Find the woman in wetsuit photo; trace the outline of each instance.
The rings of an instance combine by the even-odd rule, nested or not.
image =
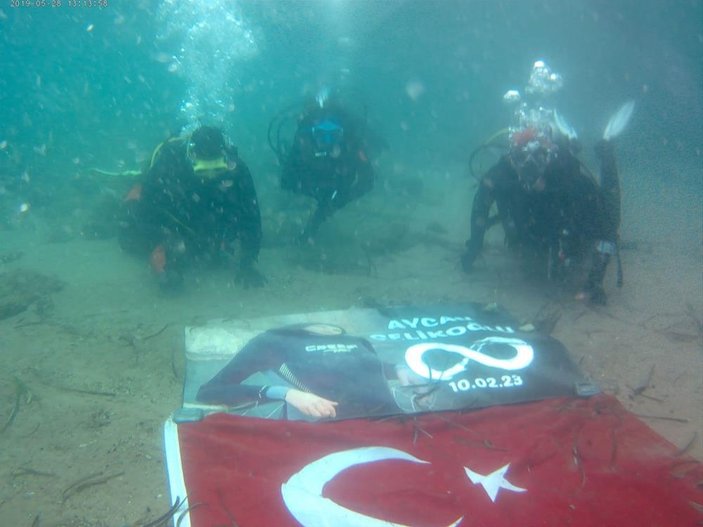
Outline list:
[[[196,398],[202,403],[233,405],[282,401],[286,402],[286,418],[312,420],[324,418],[335,419],[403,413],[396,403],[388,383],[388,379],[397,379],[403,384],[409,384],[407,367],[395,365],[381,361],[369,340],[348,334],[342,327],[325,323],[304,323],[272,329],[258,335],[248,342],[224,368],[200,388]],[[273,382],[262,385],[242,383],[257,372],[266,372]]]

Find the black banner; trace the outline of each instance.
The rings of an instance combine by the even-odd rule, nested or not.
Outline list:
[[[321,312],[244,321],[221,321],[186,330],[186,348],[188,360],[184,407],[203,410],[214,409],[272,418],[319,420],[371,417],[449,410],[467,409],[537,400],[551,397],[577,394],[579,387],[590,387],[570,359],[563,345],[549,336],[519,330],[515,319],[499,307],[467,304],[451,306],[404,307]]]

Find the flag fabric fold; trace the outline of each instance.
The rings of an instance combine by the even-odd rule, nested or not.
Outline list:
[[[286,526],[322,527],[400,525],[421,527],[460,526],[542,526],[661,527],[697,525],[703,520],[703,467],[699,461],[678,454],[677,449],[626,410],[610,395],[600,395],[588,398],[563,397],[522,404],[498,406],[466,412],[446,412],[372,420],[361,419],[316,423],[271,420],[227,414],[213,414],[201,421],[177,425],[183,474],[188,494],[190,523],[195,527],[237,526],[241,527]]]

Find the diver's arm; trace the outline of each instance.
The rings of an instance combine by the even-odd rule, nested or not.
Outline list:
[[[281,400],[291,405],[304,414],[313,417],[335,417],[337,402],[331,401],[312,393],[281,385],[247,385],[240,383],[256,372],[278,369],[285,362],[286,351],[266,334],[262,334],[252,340],[214,377],[199,389],[196,399],[202,403],[235,405],[249,403]]]
[[[209,381],[201,386],[195,399],[204,403],[233,405],[269,399],[268,389],[271,389],[271,399],[283,399],[286,395],[285,391],[274,391],[272,387],[240,384],[246,379],[255,373],[279,368],[284,361],[284,351],[276,346],[265,333],[254,338],[242,348],[232,360]]]
[[[247,166],[241,163],[238,167],[238,178],[240,214],[240,236],[242,247],[242,265],[252,265],[256,262],[260,250],[262,235],[262,228],[259,204],[252,177]]]
[[[483,179],[474,197],[471,214],[471,233],[470,238],[466,243],[467,249],[461,260],[464,271],[469,272],[472,268],[475,260],[481,252],[483,244],[488,221],[490,208],[494,200],[493,192],[490,188],[486,186],[486,181]]]
[[[293,192],[299,192],[301,185],[302,175],[305,168],[302,155],[302,150],[300,132],[297,132],[292,145],[290,149],[282,163],[280,184],[282,189]]]
[[[168,141],[159,145],[155,150],[150,164],[145,169],[139,183],[139,189],[128,204],[134,217],[135,226],[143,238],[148,239],[154,246],[165,241],[167,231],[175,235],[188,227],[178,221],[179,210],[178,203],[174,202],[173,184],[177,182],[176,171],[181,170],[183,165],[178,163],[176,143],[172,141]]]
[[[236,194],[235,208],[233,212],[239,224],[237,230],[241,245],[241,252],[239,274],[245,285],[263,285],[265,280],[254,268],[261,246],[262,231],[260,211],[256,192],[251,174],[247,166],[239,160],[236,170],[235,190]]]
[[[604,222],[605,237],[610,238],[612,241],[616,240],[621,220],[621,198],[619,177],[613,145],[611,141],[602,140],[595,146],[596,154],[600,161],[600,188],[603,202]]]
[[[311,417],[320,418],[332,418],[336,417],[336,410],[337,402],[326,399],[315,394],[295,389],[288,390],[284,399],[287,403],[294,407],[303,414]]]
[[[185,156],[185,146],[182,140],[173,139],[165,142],[158,146],[152,156],[152,160],[143,177],[142,198],[151,210],[151,215],[160,225],[172,228],[178,231],[189,228],[181,218],[182,214],[182,204],[179,199],[184,178],[190,176],[191,170]]]
[[[596,153],[601,162],[601,182],[600,187],[594,187],[592,203],[594,204],[590,211],[591,220],[594,224],[595,247],[593,252],[591,268],[585,283],[577,298],[589,301],[596,304],[606,304],[606,296],[603,283],[610,259],[617,254],[618,233],[621,213],[620,204],[620,185],[613,147],[610,141],[602,140],[596,146]]]
[[[465,272],[470,272],[473,266],[475,260],[481,252],[486,231],[488,227],[490,209],[496,199],[495,194],[495,184],[496,180],[504,169],[502,161],[494,165],[482,179],[474,196],[471,213],[471,233],[470,238],[466,243],[467,249],[461,259],[462,266]]]

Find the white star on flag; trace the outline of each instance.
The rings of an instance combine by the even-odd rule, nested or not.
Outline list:
[[[524,492],[528,489],[521,488],[514,485],[507,481],[504,476],[511,464],[506,464],[506,465],[485,476],[472,471],[468,468],[464,467],[466,473],[473,484],[481,484],[484,488],[492,502],[495,502],[499,489],[502,488],[515,492]]]

